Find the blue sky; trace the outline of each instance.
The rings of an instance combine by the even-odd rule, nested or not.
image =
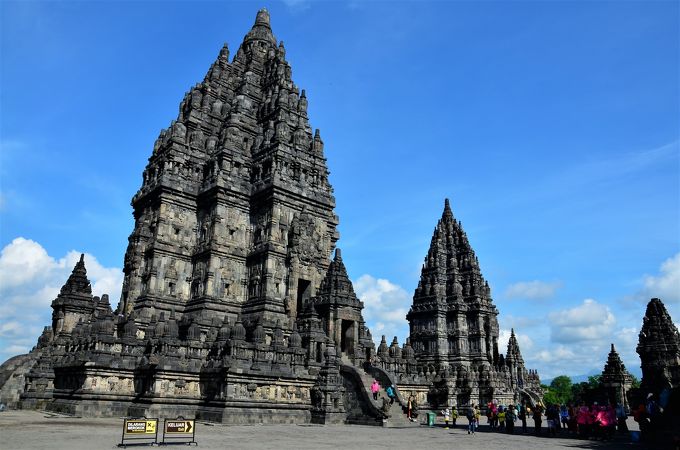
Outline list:
[[[611,342],[615,344],[628,368],[639,374],[635,347],[646,301],[660,296],[677,324],[680,320],[680,177],[679,6],[671,1],[359,2],[288,1],[284,2],[36,2],[1,2],[0,240],[0,359],[28,350],[51,315],[49,305],[81,252],[86,252],[88,269],[97,295],[108,291],[115,305],[119,297],[123,256],[133,224],[130,203],[158,133],[176,117],[182,94],[203,77],[225,41],[234,53],[262,5],[270,9],[274,34],[285,43],[295,82],[307,91],[311,126],[320,128],[337,201],[343,256],[374,335],[407,337],[406,314],[445,196],[470,238],[499,310],[502,341],[514,326],[527,364],[545,377],[601,372]]]

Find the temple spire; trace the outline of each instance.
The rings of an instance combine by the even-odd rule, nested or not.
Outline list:
[[[263,8],[258,11],[253,27],[244,38],[244,44],[245,44],[253,40],[257,40],[266,41],[275,46],[276,46],[277,42],[272,32],[269,13],[266,8]]]
[[[447,198],[445,198],[445,204],[443,213],[442,218],[448,218],[453,219],[453,214],[450,205],[449,199]]]
[[[60,292],[61,294],[76,293],[80,293],[90,295],[92,294],[91,284],[87,277],[87,273],[84,260],[84,254],[81,255],[66,283],[62,287]]]

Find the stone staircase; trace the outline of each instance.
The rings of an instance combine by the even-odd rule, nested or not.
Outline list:
[[[365,370],[354,365],[347,358],[342,358],[341,371],[351,375],[359,382],[358,384],[362,392],[357,394],[362,396],[363,400],[368,404],[371,411],[376,417],[376,419],[383,427],[415,427],[420,425],[419,421],[413,422],[409,421],[407,414],[407,404],[404,403],[401,395],[397,395],[397,397],[387,412],[388,416],[384,420],[382,410],[384,401],[390,402],[385,390],[386,386],[381,385],[377,400],[374,400],[370,388],[375,378],[365,371]],[[398,392],[398,387],[395,386]]]

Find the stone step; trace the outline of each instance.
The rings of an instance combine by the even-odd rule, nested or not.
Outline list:
[[[391,416],[383,421],[383,426],[388,427],[407,427],[420,426],[420,421],[411,422],[403,411],[401,406],[398,401],[395,401],[390,408],[390,412]],[[382,409],[383,399],[390,401],[385,390],[386,386],[381,386],[381,390],[379,391],[378,400],[374,400],[370,388],[373,382],[374,378],[364,370],[361,368],[354,366],[358,371],[364,389],[373,405],[378,409]]]

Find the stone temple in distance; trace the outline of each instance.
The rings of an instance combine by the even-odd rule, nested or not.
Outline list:
[[[52,304],[52,325],[46,327],[33,352],[10,359],[0,369],[0,397],[12,407],[35,408],[88,416],[178,416],[230,423],[319,423],[408,424],[404,411],[411,395],[421,408],[467,407],[471,404],[537,402],[541,395],[538,373],[526,369],[514,332],[506,349],[499,349],[498,312],[471,244],[447,201],[432,237],[408,316],[410,336],[403,345],[383,338],[377,348],[362,316],[363,305],[354,292],[339,249],[334,197],[320,133],[309,125],[306,93],[293,83],[283,44],[273,36],[268,12],[262,9],[232,60],[226,44],[202,81],[190,90],[180,104],[178,118],[159,135],[143,174],[143,184],[132,200],[135,223],[124,260],[124,282],[118,306],[113,311],[108,295],[94,296],[82,257]],[[371,398],[370,384],[375,377],[383,386],[395,384],[398,396],[394,405]]]

